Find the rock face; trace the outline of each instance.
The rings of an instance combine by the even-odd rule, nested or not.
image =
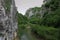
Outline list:
[[[16,35],[17,31],[18,27],[17,29],[17,23],[18,25],[17,20],[17,16],[16,15],[17,11],[14,0],[11,0],[11,3],[9,11],[5,9],[8,9],[3,6],[6,5],[5,2],[5,0],[0,0],[0,40],[13,40]]]
[[[42,15],[40,13],[40,9],[42,8],[38,7],[33,7],[35,8],[31,8],[27,10],[25,16],[27,16],[29,18],[33,16],[40,15],[38,16]]]
[[[41,19],[45,13],[46,13],[48,12],[46,11],[51,12],[51,8],[49,7],[50,8],[47,7],[46,9],[45,4],[50,2],[52,0],[44,0],[42,6],[41,7],[37,7],[31,8],[26,11],[26,15],[29,19],[32,15],[33,16],[37,15],[40,16]]]

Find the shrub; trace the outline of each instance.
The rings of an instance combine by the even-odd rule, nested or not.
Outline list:
[[[43,38],[45,40],[58,40],[58,29],[51,27],[43,26],[35,25],[31,25],[32,32],[33,32],[38,36],[41,38]]]

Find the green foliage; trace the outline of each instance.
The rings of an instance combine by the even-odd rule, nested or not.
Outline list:
[[[24,16],[21,14],[17,13],[18,19],[18,24],[27,24],[28,19],[26,19],[28,18]]]
[[[31,25],[32,32],[33,32],[38,36],[44,40],[58,40],[58,29],[52,27],[44,26],[35,25]],[[57,34],[57,35],[56,36],[56,34]]]
[[[45,7],[48,8],[49,8],[50,3],[45,3]]]
[[[18,15],[17,19],[18,17],[18,33],[19,39],[21,37],[26,27],[27,21],[28,21],[26,17],[21,14],[17,12],[17,17]]]
[[[46,11],[46,13],[44,13],[44,15],[42,19],[42,24],[44,25],[53,26],[58,28],[60,25],[59,26],[60,22],[59,19],[60,21],[60,15],[59,17],[60,13],[59,10],[60,12],[60,5],[59,7],[60,3],[60,0],[52,0],[49,2],[45,3],[45,9],[46,7],[48,11],[49,7],[51,10],[50,11],[52,12]]]
[[[60,21],[60,11],[59,13],[60,9],[57,9],[57,10],[51,13],[45,15],[42,22],[43,22],[44,25],[52,26],[56,26],[57,27],[58,26],[59,28],[60,24],[59,26],[60,22],[59,19]]]
[[[59,31],[60,25],[60,0],[51,0],[51,1],[43,5],[45,5],[44,9],[45,7],[46,11],[41,19],[41,15],[39,13],[41,9],[36,7],[34,8],[33,8],[27,12],[26,16],[27,14],[28,16],[26,17],[20,14],[18,14],[18,23],[19,27],[19,32],[22,32],[20,30],[21,30],[26,28],[25,24],[27,24],[29,27],[28,23],[32,24],[30,25],[31,27],[31,31],[39,37],[43,39],[44,40],[60,40],[59,38],[60,36],[59,37],[60,29]],[[26,18],[29,16],[28,12],[29,14],[29,11],[33,11],[34,12],[32,13],[36,15],[33,15],[28,19]],[[51,10],[50,11],[52,12],[49,12],[49,7]],[[36,12],[37,10],[37,13]],[[36,13],[36,14],[35,14],[35,13]]]
[[[11,4],[11,0],[4,0],[5,2],[5,7],[6,11],[10,11]]]
[[[40,24],[41,20],[40,21],[40,17],[38,17],[34,16],[30,18],[29,21],[31,24]]]
[[[33,8],[32,9],[33,13],[36,13],[37,10],[39,12],[41,8],[39,7],[35,7]]]
[[[45,7],[47,8],[51,8],[51,11],[55,11],[58,7],[59,9],[60,2],[59,4],[60,0],[52,0],[49,2],[45,3]]]

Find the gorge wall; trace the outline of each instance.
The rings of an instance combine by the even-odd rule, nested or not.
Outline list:
[[[15,5],[15,1],[13,0],[0,0],[0,40],[12,40],[16,37],[17,33],[17,27],[18,29],[17,24],[18,24],[17,21],[17,15],[16,17],[17,10]]]

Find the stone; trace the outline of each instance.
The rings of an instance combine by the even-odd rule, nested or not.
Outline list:
[[[7,12],[3,5],[5,4],[4,1],[5,0],[1,1],[3,0],[0,0],[0,32],[1,36],[0,34],[0,40],[13,40],[15,35],[14,33],[17,33],[17,28],[18,30],[17,24],[18,26],[17,19],[17,15],[16,17],[17,10],[15,5],[15,1],[13,0],[11,0],[11,6],[10,4],[11,8],[8,10],[10,10],[9,13],[5,13]],[[8,14],[8,15],[7,16],[7,14]]]

